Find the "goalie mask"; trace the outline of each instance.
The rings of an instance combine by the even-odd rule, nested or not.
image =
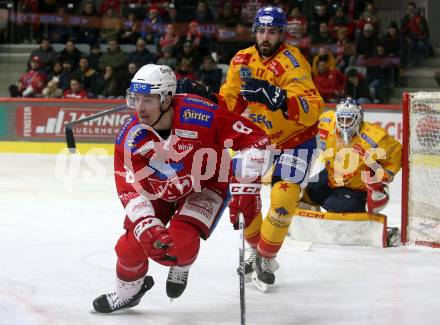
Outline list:
[[[345,145],[349,145],[354,137],[359,134],[363,121],[363,110],[357,101],[349,97],[348,98],[341,100],[339,104],[336,107],[336,132],[339,137]]]

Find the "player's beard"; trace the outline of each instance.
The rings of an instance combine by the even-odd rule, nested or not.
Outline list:
[[[267,41],[263,42],[259,43],[261,44],[256,43],[256,47],[260,56],[263,57],[267,58],[270,57],[276,52],[283,42],[283,41],[279,40],[276,44],[272,45],[268,42]],[[265,47],[261,49],[261,45],[265,45]]]

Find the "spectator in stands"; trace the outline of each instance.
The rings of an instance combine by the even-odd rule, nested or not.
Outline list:
[[[16,21],[16,32],[19,37],[23,37],[23,43],[36,43],[36,39],[39,32],[39,27],[40,27],[39,23],[30,23],[27,21],[20,19]],[[17,11],[18,17],[22,14],[38,14],[39,10],[39,0],[18,0],[16,4]]]
[[[70,81],[70,87],[63,92],[63,98],[74,99],[87,99],[88,97],[86,92],[81,86],[80,82],[76,79],[72,78]]]
[[[177,58],[178,66],[182,60],[185,59],[191,65],[193,69],[192,70],[194,71],[200,67],[202,60],[200,53],[196,50],[191,41],[185,41],[185,42],[183,46],[183,51],[178,53]]]
[[[349,38],[353,38],[355,26],[353,22],[350,18],[345,11],[345,8],[342,6],[337,6],[336,14],[332,17],[331,18],[329,22],[329,30],[334,39],[338,38],[337,37],[337,34],[339,30],[343,29],[347,30],[347,35]]]
[[[356,37],[360,34],[361,34],[364,29],[365,24],[372,24],[375,30],[379,30],[379,21],[374,4],[371,2],[366,2],[364,11],[360,14],[359,18],[356,25]]]
[[[168,66],[174,70],[175,69],[177,65],[177,61],[175,57],[173,55],[174,51],[173,48],[167,47],[166,47],[162,49],[162,56],[158,59],[157,64],[163,65],[167,65]]]
[[[107,98],[108,99],[113,99],[117,98],[119,99],[123,99],[126,91],[125,84],[122,79],[117,77],[113,70],[112,66],[109,65],[104,68],[104,74],[100,76],[98,83],[98,98],[101,99]]]
[[[110,65],[113,69],[112,73],[113,71],[116,75],[120,75],[121,72],[124,73],[128,62],[127,54],[122,51],[121,50],[116,39],[113,39],[108,42],[107,52],[102,55],[99,61],[99,71],[105,71],[106,67]]]
[[[123,44],[135,44],[140,35],[140,24],[136,17],[135,13],[133,11],[129,11],[127,15],[127,17],[124,21],[120,37],[120,43]]]
[[[349,66],[352,56],[350,53],[346,53],[349,51],[350,41],[347,36],[347,30],[345,29],[339,29],[337,33],[337,40],[336,42],[337,50],[335,58],[336,60],[336,64],[337,68],[341,71],[345,71],[346,67]],[[353,46],[350,48],[354,48]]]
[[[314,11],[312,15],[308,20],[309,24],[309,34],[311,35],[312,39],[317,37],[320,33],[322,23],[325,23],[327,27],[331,16],[328,11],[327,6],[327,4],[323,1],[319,1],[314,7]]]
[[[367,70],[366,79],[369,89],[371,97],[374,103],[384,103],[387,99],[389,95],[390,91],[390,87],[392,78],[392,70],[391,66],[386,64],[388,63],[384,60],[386,56],[383,46],[379,45],[375,48],[376,54],[374,57],[374,62],[376,63],[367,66]]]
[[[136,64],[132,62],[131,61],[128,65],[125,78],[125,88],[129,88],[130,86],[131,81],[138,70],[138,68]]]
[[[170,3],[167,7],[166,13],[163,20],[164,23],[179,23],[183,21],[177,11],[176,6],[174,3]]]
[[[356,40],[356,50],[358,57],[362,59],[370,57],[376,55],[376,48],[379,43],[379,39],[377,35],[373,25],[369,23],[365,24],[362,34],[359,34]]]
[[[59,88],[58,87],[58,82],[55,80],[53,79],[48,82],[46,87],[43,89],[42,93],[43,97],[48,98],[61,98],[63,95],[63,91]]]
[[[100,15],[102,15],[102,16],[106,14],[110,8],[116,13],[119,15],[121,11],[121,0],[102,0],[101,4],[99,8]]]
[[[329,29],[327,23],[323,22],[319,24],[319,32],[316,34],[312,34],[311,40],[312,44],[331,44],[335,43],[335,40],[331,34],[330,35]]]
[[[63,67],[61,61],[56,61],[53,65],[51,70],[47,76],[47,80],[51,81],[52,80],[56,81],[58,86],[58,83],[63,70]]]
[[[396,57],[400,57],[400,39],[398,26],[396,21],[391,21],[386,33],[382,38],[380,43],[381,43],[384,48],[386,54],[390,56]]]
[[[63,69],[61,74],[59,78],[58,86],[64,91],[70,87],[70,79],[72,78],[73,70],[72,64],[70,60],[63,60],[62,63]]]
[[[82,52],[77,48],[76,48],[74,43],[72,39],[69,39],[66,43],[64,48],[59,54],[59,60],[63,61],[67,60],[71,62],[73,69],[76,69],[78,67],[78,63],[82,55]]]
[[[193,21],[189,23],[188,27],[188,31],[185,38],[185,42],[190,42],[194,48],[195,49],[200,53],[203,55],[209,55],[209,46],[210,48],[209,40],[201,31],[199,27],[199,24],[195,21]]]
[[[198,77],[196,73],[193,65],[191,61],[191,60],[183,58],[179,63],[176,68],[175,72],[177,80],[187,78],[191,80],[197,81]]]
[[[136,64],[137,67],[141,67],[146,64],[151,63],[155,63],[157,59],[155,54],[151,53],[146,47],[146,45],[145,41],[141,38],[139,38],[136,43],[136,49],[128,55],[128,62],[132,62]]]
[[[219,12],[218,19],[218,24],[225,27],[235,28],[235,27],[240,20],[240,12],[237,7],[235,9],[230,1],[225,1],[227,2],[224,2],[222,7]]]
[[[10,96],[13,97],[41,97],[41,94],[46,82],[46,76],[44,72],[40,68],[42,62],[40,58],[34,55],[31,60],[30,65],[30,69],[21,76],[17,84],[9,86]]]
[[[64,44],[71,36],[70,26],[67,26],[63,24],[50,24],[48,30],[50,41],[53,43],[59,43]],[[66,16],[66,9],[64,5],[63,4],[59,4],[57,8],[57,16],[62,17]]]
[[[31,59],[35,57],[39,58],[41,62],[39,63],[41,64],[40,68],[44,69],[45,73],[49,74],[52,66],[55,62],[57,59],[57,54],[50,44],[50,42],[48,38],[43,38],[40,43],[40,44],[39,48],[32,51],[28,61],[28,64],[30,64]]]
[[[203,82],[207,86],[210,92],[218,93],[221,85],[223,74],[222,70],[216,66],[216,64],[212,57],[213,56],[206,56],[203,58],[203,62],[198,72],[199,80]]]
[[[163,21],[159,14],[158,7],[151,6],[148,10],[147,17],[143,20],[141,28],[141,36],[147,43],[152,44],[158,44],[160,37],[160,32]]]
[[[107,10],[101,21],[101,25],[99,39],[102,44],[110,40],[119,38],[122,28],[121,20],[119,18],[116,14],[114,8],[110,6]]]
[[[324,46],[319,48],[317,54],[313,57],[312,66],[312,74],[314,75],[318,74],[318,62],[321,61],[327,62],[326,63],[329,70],[332,70],[336,68],[336,61],[332,53],[329,49],[329,48]]]
[[[318,60],[318,73],[313,76],[313,81],[320,95],[321,95],[325,102],[330,103],[334,103],[339,101],[343,96],[344,92],[344,88],[346,77],[337,69],[329,69],[328,61],[324,60]]]
[[[364,78],[355,68],[353,68],[348,70],[347,75],[345,86],[345,95],[354,99],[358,100],[359,104],[364,104],[371,103],[371,99],[369,90]]]
[[[296,25],[300,25],[303,27],[303,31],[306,32],[307,30],[308,25],[307,20],[302,14],[300,9],[300,5],[294,4],[291,8],[288,17],[288,23],[287,21],[288,26]]]
[[[75,32],[76,34],[78,43],[85,43],[90,45],[95,44],[98,40],[99,33],[99,29],[85,24],[78,26]],[[90,19],[98,18],[98,14],[94,5],[93,1],[88,0],[83,3],[83,7],[80,15],[86,17]]]
[[[198,0],[197,7],[195,13],[194,20],[202,24],[206,24],[215,22],[215,18],[214,15],[208,5],[207,1],[202,0]]]
[[[174,50],[172,51],[177,51],[177,47],[180,40],[179,35],[176,34],[175,29],[173,24],[167,24],[165,28],[165,32],[161,37],[159,41],[158,48],[158,52],[162,52],[162,49],[167,48],[171,48]]]
[[[429,28],[427,22],[425,18],[421,13],[414,2],[409,2],[407,8],[409,13],[403,17],[401,25],[401,29],[402,37],[406,40],[405,45],[408,49],[407,51],[410,62],[413,62],[417,60],[419,56],[421,57],[428,56],[433,57],[434,53],[432,45],[429,39]]]
[[[99,62],[102,56],[100,45],[96,43],[91,45],[90,50],[89,57],[88,55],[89,66],[94,69],[97,70],[99,69]]]
[[[96,98],[97,94],[97,87],[99,75],[97,71],[89,66],[89,62],[87,57],[83,56],[80,60],[78,69],[74,70],[71,80],[74,79],[78,81],[82,85],[82,89],[87,93],[87,98]]]

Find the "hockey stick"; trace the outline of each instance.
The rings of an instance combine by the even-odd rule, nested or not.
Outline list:
[[[244,221],[244,217],[242,213],[239,213],[239,229],[240,233],[239,252],[239,272],[240,294],[240,307],[241,321],[241,325],[245,325],[246,319],[246,315],[245,292],[245,260],[244,262],[245,241],[244,230],[245,226]]]
[[[67,123],[66,122],[65,129],[66,143],[68,148],[71,153],[75,153],[76,151],[76,145],[74,137],[73,129],[72,129],[74,125],[96,119],[106,115],[124,110],[128,108],[127,104],[121,106],[116,107],[94,114],[86,117]]]

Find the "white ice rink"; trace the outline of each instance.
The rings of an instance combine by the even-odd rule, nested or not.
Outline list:
[[[165,292],[165,283],[168,269],[152,262],[149,274],[155,278],[155,285],[144,297],[139,306],[119,313],[103,315],[92,312],[92,300],[98,295],[113,289],[115,258],[113,248],[122,231],[124,212],[115,192],[112,173],[112,157],[98,161],[102,168],[95,170],[96,164],[86,163],[83,156],[79,162],[82,168],[75,170],[75,164],[66,170],[61,159],[56,169],[56,155],[34,155],[0,154],[0,324],[144,324],[172,325],[239,324],[239,290],[236,270],[238,258],[238,233],[233,231],[227,215],[223,217],[211,238],[202,244],[200,255],[190,272],[188,287],[182,297],[170,303]],[[248,324],[336,325],[369,324],[398,325],[405,324],[440,325],[440,250],[416,247],[405,247],[381,249],[370,247],[345,247],[314,245],[310,251],[301,251],[289,244],[289,238],[277,257],[281,266],[277,273],[276,287],[269,293],[260,293],[251,284],[246,287],[247,315]],[[396,225],[400,217],[399,196],[394,194],[394,201],[385,212],[391,216],[390,224]]]

